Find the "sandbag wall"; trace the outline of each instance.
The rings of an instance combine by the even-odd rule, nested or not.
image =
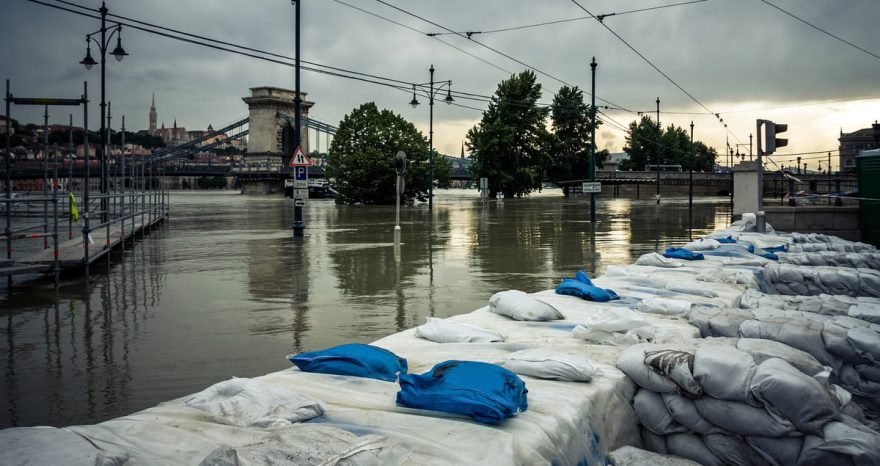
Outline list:
[[[634,397],[634,409],[642,425],[642,437],[644,448],[657,453],[677,455],[707,465],[860,464],[880,464],[880,436],[848,413],[860,414],[858,408],[853,409],[845,393],[828,384],[824,367],[811,356],[776,342],[754,339],[722,339],[697,340],[681,344],[640,344],[629,347],[620,356],[617,365],[641,387]]]

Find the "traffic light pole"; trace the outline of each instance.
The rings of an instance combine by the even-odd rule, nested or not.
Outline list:
[[[762,126],[765,120],[758,119],[756,122],[757,146],[757,172],[759,196],[758,197],[758,210],[763,211],[763,154],[762,137]]]

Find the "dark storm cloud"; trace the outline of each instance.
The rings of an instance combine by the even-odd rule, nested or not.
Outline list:
[[[878,95],[879,60],[831,38],[757,0],[712,0],[695,4],[605,18],[604,22],[705,105],[720,113],[737,102],[762,102],[767,106]],[[108,99],[113,101],[114,115],[126,114],[129,128],[145,129],[151,93],[156,92],[160,120],[194,129],[230,122],[248,112],[242,100],[250,87],[268,85],[293,88],[292,68],[180,42],[127,28],[123,32],[123,45],[131,55],[122,62],[108,61]],[[303,0],[302,54],[305,60],[413,82],[428,81],[428,65],[435,64],[437,80],[453,80],[453,89],[489,95],[508,74],[427,37],[329,0]],[[702,111],[695,103],[595,21],[586,20],[473,37],[565,82],[589,89],[589,58],[595,55],[599,63],[596,94],[623,107],[651,112],[659,95],[664,110]],[[2,78],[10,78],[15,95],[77,96],[87,79],[92,102],[98,102],[99,69],[87,72],[77,63],[85,53],[84,34],[97,29],[99,22],[22,0],[5,0],[0,18]],[[112,13],[289,56],[293,56],[293,8],[288,1],[187,1],[161,0],[146,2],[115,0],[107,3]],[[586,15],[568,0],[406,1],[389,2],[458,31],[488,30]],[[410,109],[408,93],[359,82],[303,71],[303,88],[316,103],[312,114],[333,124],[358,104],[371,100],[425,127],[427,123],[427,106]],[[875,53],[880,35],[875,24],[880,8],[877,0],[852,0],[844,2],[772,0],[781,7]],[[437,28],[371,0],[345,1],[425,32],[443,32]],[[525,67],[462,38],[446,35],[443,39],[507,70],[518,73]],[[580,1],[596,15],[661,5],[670,1]],[[477,120],[481,114],[463,107],[435,107],[435,124]],[[562,83],[539,73],[546,103]],[[16,109],[16,115],[26,121],[38,121],[39,111]],[[615,120],[627,125],[635,115],[608,111]],[[719,135],[724,133],[711,118],[696,118]],[[437,135],[437,139],[462,140],[462,134]],[[66,121],[66,110],[58,110],[52,121]],[[91,108],[92,127],[97,125],[97,107]],[[77,0],[95,9],[100,4],[93,0]],[[749,126],[732,129],[746,136]],[[623,145],[619,131],[615,145]],[[459,101],[480,108],[480,103]]]

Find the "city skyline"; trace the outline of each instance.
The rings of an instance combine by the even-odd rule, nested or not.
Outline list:
[[[374,1],[303,2],[302,55],[306,61],[408,82],[428,82],[428,66],[435,65],[435,81],[453,80],[453,91],[492,96],[499,81],[532,65],[544,89],[541,102],[549,103],[563,81],[590,90],[588,59],[597,56],[597,96],[622,108],[654,116],[656,97],[661,98],[661,123],[685,127],[694,119],[696,137],[724,152],[726,138],[734,148],[746,153],[756,117],[789,123],[789,153],[836,150],[838,134],[868,127],[879,117],[876,77],[880,62],[871,46],[880,36],[871,23],[880,13],[880,5],[866,0],[831,6],[815,1],[726,2],[711,0],[640,12],[627,11],[674,4],[670,2],[577,2],[595,14],[609,14],[603,22],[673,80],[667,80],[594,19],[575,20],[586,15],[574,2],[542,2],[540,10],[525,2],[408,2],[404,4]],[[181,125],[194,128],[219,127],[248,114],[241,100],[254,86],[294,87],[292,67],[173,40],[123,26],[122,43],[129,55],[120,64],[111,59],[107,65],[107,95],[116,117],[125,113],[128,130],[147,129],[151,94],[155,91],[164,121],[175,117]],[[97,128],[100,73],[77,64],[85,54],[84,36],[99,27],[99,21],[23,0],[7,4],[0,24],[7,47],[0,55],[9,66],[1,77],[10,79],[14,96],[66,97],[79,96],[84,79],[89,81],[91,127]],[[228,2],[221,6],[206,2],[134,4],[110,1],[107,6],[112,14],[286,56],[293,56],[293,9],[286,1],[254,7],[247,2]],[[427,136],[428,105],[409,108],[410,92],[303,70],[302,89],[316,102],[312,117],[333,124],[362,102],[373,101],[413,122]],[[467,130],[479,121],[481,112],[469,108],[443,105],[434,109],[434,145],[443,153],[458,154]],[[597,133],[597,144],[616,153],[624,147],[624,128],[639,114],[602,108],[604,124]],[[457,31],[487,31],[469,39],[448,34],[431,38],[418,32],[445,32],[406,12]],[[26,122],[40,122],[41,110],[14,108],[12,117]],[[848,45],[776,9],[772,4],[856,46]],[[558,20],[565,22],[492,33],[488,31]],[[485,110],[485,102],[457,98],[457,104]],[[50,123],[67,123],[67,114],[50,114]],[[47,1],[51,5],[82,11],[66,3]],[[96,9],[99,1],[73,2]],[[195,15],[206,21],[182,21]],[[723,118],[731,133],[727,133],[718,118]]]

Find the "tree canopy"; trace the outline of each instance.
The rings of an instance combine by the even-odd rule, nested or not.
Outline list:
[[[490,197],[501,191],[508,197],[525,195],[540,188],[550,162],[548,150],[552,140],[544,123],[551,109],[538,106],[537,102],[541,95],[541,87],[532,71],[526,70],[500,83],[479,123],[468,131],[466,144],[474,160],[472,170],[476,178],[487,177],[489,182]]]
[[[629,159],[620,165],[623,170],[644,170],[646,165],[654,165],[657,157],[658,143],[660,148],[659,161],[660,165],[680,165],[684,171],[689,168],[691,152],[690,132],[684,128],[671,125],[661,132],[659,126],[656,121],[648,116],[643,116],[640,121],[631,123],[626,138],[626,144],[623,149],[629,154]],[[717,154],[715,149],[702,142],[694,140],[694,171],[713,171]]]
[[[401,198],[402,203],[412,204],[415,200],[426,201],[428,197],[428,141],[413,125],[402,117],[386,109],[379,110],[374,102],[368,102],[353,110],[341,120],[329,149],[326,174],[338,192],[336,203],[393,204],[396,198],[396,174],[394,161],[398,151],[403,150],[407,156],[407,167],[405,173],[405,190]],[[449,185],[451,164],[434,151],[433,174],[436,185],[444,187]]]
[[[550,110],[551,124],[553,135],[551,151],[552,163],[548,173],[548,179],[552,181],[560,181],[586,178],[589,173],[589,162],[592,131],[592,116],[591,107],[584,102],[583,92],[577,87],[563,86],[554,97]],[[602,167],[608,155],[607,149],[596,153],[596,168]],[[597,119],[597,127],[603,123]]]

